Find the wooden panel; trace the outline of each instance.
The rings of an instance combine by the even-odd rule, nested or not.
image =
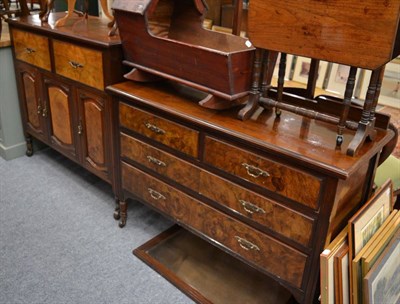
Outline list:
[[[399,53],[393,53],[399,29],[400,0],[388,0],[384,1],[368,0],[361,1],[357,0],[344,0],[326,1],[306,0],[302,1],[292,0],[285,1],[265,0],[251,0],[249,8],[248,30],[251,41],[258,47],[355,66],[371,69],[375,69],[388,62]]]
[[[16,58],[44,69],[50,71],[51,69],[51,63],[50,58],[48,38],[40,35],[34,34],[16,29],[12,29],[13,42],[14,46],[15,54]]]
[[[307,256],[289,247],[266,235],[261,233],[238,221],[204,204],[161,182],[125,163],[122,163],[122,178],[123,188],[133,192],[153,206],[163,212],[169,215],[177,221],[189,226],[193,229],[228,248],[253,264],[299,288],[301,287],[302,280]]]
[[[156,172],[170,178],[175,181],[197,192],[199,187],[198,183],[199,179],[199,169],[188,163],[175,157],[172,155],[155,148],[121,132],[121,156],[128,158],[147,167]]]
[[[104,134],[105,130],[104,125],[104,106],[102,102],[93,98],[87,97],[83,99],[84,121],[85,124],[84,129],[86,133],[85,135],[86,143],[86,161],[98,170],[105,171],[107,170],[106,166],[105,151],[105,143]]]
[[[100,90],[104,90],[103,68],[102,52],[95,50],[56,40],[53,40],[54,55],[55,61],[55,69],[58,74],[96,88]]]
[[[172,122],[149,113],[127,105],[121,102],[119,107],[120,113],[120,122],[121,126],[125,127],[170,147],[177,150],[197,158],[198,150],[198,132],[178,124]]]
[[[58,143],[69,146],[73,144],[72,126],[70,109],[69,104],[69,98],[68,93],[59,87],[50,85],[48,89],[49,104],[51,115],[52,136],[55,137]]]
[[[278,203],[248,190],[210,173],[201,170],[200,179],[200,193],[218,203],[223,204],[237,212],[266,227],[276,232],[305,246],[309,246],[310,242],[313,225],[313,220],[305,217],[296,212],[286,208]]]
[[[321,185],[321,181],[316,177],[306,173],[259,156],[255,154],[209,137],[205,137],[205,150],[204,161],[214,166],[246,180],[266,188],[279,194],[287,197],[311,208],[317,209]]]
[[[40,105],[36,90],[36,77],[32,74],[26,71],[22,72],[22,78],[23,86],[25,97],[25,101],[27,116],[27,122],[30,127],[36,131],[40,131],[41,125],[40,117],[41,113],[41,105]]]

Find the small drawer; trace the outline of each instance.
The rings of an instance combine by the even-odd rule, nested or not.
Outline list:
[[[63,76],[87,85],[96,88],[100,90],[104,90],[103,68],[102,52],[95,50],[78,46],[73,44],[57,40],[53,40],[53,44],[55,65],[55,69],[56,73]]]
[[[200,193],[204,196],[209,198],[218,203],[226,206],[232,210],[288,238],[305,246],[309,246],[312,233],[313,224],[313,220],[283,206],[278,203],[239,186],[206,171],[201,171],[200,176]]]
[[[43,36],[15,29],[12,29],[13,42],[14,46],[15,54],[16,59],[29,63],[45,70],[50,71],[51,69],[51,64],[49,48],[49,43],[48,38]]]
[[[186,127],[141,110],[123,103],[120,103],[119,107],[120,113],[120,125],[161,143],[174,149],[194,157],[197,157],[198,151],[198,132]]]
[[[169,215],[176,221],[184,224],[210,239],[224,246],[232,252],[242,257],[254,265],[299,288],[301,287],[304,272],[307,259],[306,255],[258,231],[207,205],[202,203],[170,186],[127,164],[122,161],[122,182],[123,188],[135,194],[162,212]]]
[[[137,162],[160,174],[170,178],[194,191],[198,192],[199,182],[199,169],[191,164],[173,156],[170,154],[155,148],[139,140],[125,134],[122,132],[120,136],[121,140],[121,156]]]
[[[268,159],[218,140],[207,136],[205,139],[204,157],[204,161],[213,166],[221,169],[229,173],[266,188],[281,195],[317,210],[321,184],[321,180],[315,176]]]

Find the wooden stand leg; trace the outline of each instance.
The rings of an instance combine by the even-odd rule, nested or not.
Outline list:
[[[33,150],[32,137],[30,135],[26,135],[26,143],[27,147],[26,154],[29,158],[30,157],[33,155]]]
[[[120,218],[119,227],[122,228],[126,225],[127,217],[127,205],[126,201],[119,201],[119,206]]]
[[[113,216],[115,220],[119,220],[120,218],[120,212],[119,199],[117,198],[115,198],[116,207],[115,208]]]

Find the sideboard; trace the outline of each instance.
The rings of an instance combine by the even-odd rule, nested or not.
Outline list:
[[[346,131],[343,151],[335,149],[334,141],[336,128],[332,125],[285,112],[278,119],[272,112],[258,111],[247,121],[239,121],[236,117],[237,109],[218,111],[198,107],[196,98],[168,83],[144,84],[132,82],[123,82],[107,87],[108,91],[114,95],[113,114],[115,121],[113,135],[117,141],[114,165],[119,180],[117,194],[120,200],[121,226],[125,225],[127,200],[132,199],[141,201],[218,247],[273,278],[289,289],[299,303],[311,303],[315,300],[319,279],[319,256],[325,246],[345,225],[348,219],[370,195],[374,174],[381,151],[394,135],[392,131],[378,130],[376,141],[367,143],[356,157],[347,156],[344,152],[352,137],[351,131]]]
[[[51,13],[48,23],[42,23],[38,14],[8,20],[13,47],[14,62],[23,124],[27,145],[27,156],[33,155],[32,137],[41,141],[73,160],[106,181],[113,184],[113,169],[111,165],[113,154],[111,132],[111,98],[104,90],[107,85],[121,81],[123,73],[121,44],[118,37],[108,37],[107,21],[96,17],[83,18],[75,16],[69,20],[69,26],[54,28],[53,23],[65,13]]]

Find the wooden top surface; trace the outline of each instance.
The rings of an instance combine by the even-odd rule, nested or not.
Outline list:
[[[317,0],[287,0],[283,1],[269,0],[251,0],[249,4],[248,27],[248,35],[253,44],[257,47],[354,66],[369,69],[375,69],[385,64],[398,55],[400,51],[400,29],[399,25],[400,9],[400,0]]]
[[[66,22],[65,26],[55,28],[54,25],[57,20],[65,16],[65,12],[51,13],[48,20],[48,23],[42,23],[38,15],[39,14],[30,15],[25,17],[9,19],[9,23],[11,27],[13,26],[21,28],[25,28],[31,30],[36,30],[38,33],[41,32],[45,35],[61,36],[70,38],[70,39],[78,41],[84,41],[89,44],[105,47],[109,47],[122,44],[118,35],[111,37],[108,36],[110,29],[107,25],[109,21],[108,19],[103,19],[93,16],[88,16],[88,18],[80,17],[75,14]]]
[[[376,141],[365,144],[356,157],[346,156],[346,150],[354,135],[354,131],[345,130],[344,141],[341,152],[335,149],[337,126],[304,118],[298,115],[283,111],[280,120],[275,119],[275,114],[271,111],[256,112],[251,119],[244,121],[237,119],[238,108],[224,111],[217,111],[204,108],[197,104],[198,100],[180,95],[169,86],[161,83],[151,84],[140,84],[128,81],[107,87],[110,92],[129,99],[138,100],[143,104],[154,107],[171,114],[176,115],[190,123],[213,129],[235,137],[242,141],[246,141],[245,145],[251,145],[258,148],[303,162],[304,165],[334,176],[345,179],[363,163],[367,161],[383,147],[394,135],[392,131],[378,130]]]
[[[0,21],[4,23],[2,23],[2,28],[0,40],[0,48],[11,46],[10,36],[8,26],[4,21]]]

